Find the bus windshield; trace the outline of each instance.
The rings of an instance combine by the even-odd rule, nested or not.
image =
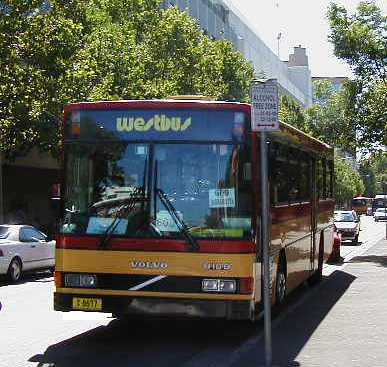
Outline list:
[[[364,198],[363,199],[359,199],[355,198],[353,199],[352,200],[352,204],[354,207],[357,206],[366,206],[368,204],[368,200]]]
[[[115,220],[112,235],[122,237],[181,238],[182,234],[176,219],[170,209],[171,205],[175,214],[183,222],[192,237],[245,238],[251,235],[251,184],[251,171],[247,149],[244,144],[182,143],[142,143],[116,142],[90,144],[80,142],[67,144],[65,174],[66,185],[64,197],[64,219],[61,229],[62,233],[90,235],[103,235]],[[160,192],[165,196],[166,200],[162,200]]]

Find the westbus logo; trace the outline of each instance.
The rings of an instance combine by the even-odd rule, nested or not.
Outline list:
[[[151,130],[154,130],[162,132],[167,131],[174,131],[178,132],[187,130],[191,126],[192,118],[188,118],[184,121],[179,117],[169,117],[165,115],[156,115],[148,120],[140,117],[120,117],[116,119],[116,125],[117,131],[122,132],[126,131],[127,132],[135,131],[144,132]]]

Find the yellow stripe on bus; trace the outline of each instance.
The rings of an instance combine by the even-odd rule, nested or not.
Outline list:
[[[95,289],[63,288],[57,288],[56,292],[66,294],[75,294],[79,295],[81,294],[99,296],[107,295],[118,296],[143,297],[166,298],[193,299],[223,300],[252,300],[254,295],[253,294],[243,295],[238,294],[202,293],[188,293],[160,292],[131,291],[117,290]]]
[[[100,273],[123,274],[147,274],[187,276],[226,277],[253,277],[253,267],[255,258],[255,254],[218,254],[155,252],[106,251],[63,249],[56,249],[56,270],[64,272],[79,272]]]

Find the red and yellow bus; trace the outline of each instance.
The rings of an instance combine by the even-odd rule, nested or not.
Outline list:
[[[250,105],[241,103],[186,100],[153,100],[149,101],[124,101],[68,104],[65,108],[63,171],[61,206],[63,218],[57,239],[54,305],[55,310],[66,311],[76,310],[109,312],[118,317],[126,315],[183,315],[197,317],[217,317],[229,319],[254,319],[261,307],[261,279],[259,135],[250,131]],[[307,279],[321,277],[322,264],[332,251],[333,239],[333,151],[329,146],[286,124],[281,124],[281,131],[269,134],[268,143],[269,182],[271,207],[270,224],[271,291],[273,304],[283,302],[286,295]]]
[[[368,208],[371,207],[372,207],[372,198],[365,197],[361,196],[359,196],[352,199],[352,210],[353,210],[359,215],[363,214],[367,215],[368,213]]]

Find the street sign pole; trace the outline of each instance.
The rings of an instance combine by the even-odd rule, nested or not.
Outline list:
[[[386,206],[385,205],[387,198],[387,182],[384,182],[383,185],[384,196],[383,200],[384,204],[384,210],[386,210]],[[386,222],[385,235],[385,239],[387,239],[387,220]],[[386,211],[384,214],[385,217],[386,213]]]
[[[279,131],[278,110],[278,91],[276,79],[261,81],[254,81],[251,87],[251,99],[252,107],[251,126],[253,132],[260,132],[260,164],[261,186],[261,237],[263,286],[264,318],[265,354],[265,367],[272,367],[272,347],[271,324],[271,285],[269,244],[270,240],[269,235],[269,200],[268,167],[267,140],[267,131]]]
[[[266,132],[261,132],[260,144],[261,188],[261,205],[262,213],[261,211],[262,225],[262,251],[263,273],[263,280],[264,290],[263,294],[264,304],[264,324],[265,346],[265,367],[272,367],[272,349],[271,326],[271,306],[270,283],[270,274],[269,251],[268,220],[269,211],[268,210],[268,195],[267,152]]]

